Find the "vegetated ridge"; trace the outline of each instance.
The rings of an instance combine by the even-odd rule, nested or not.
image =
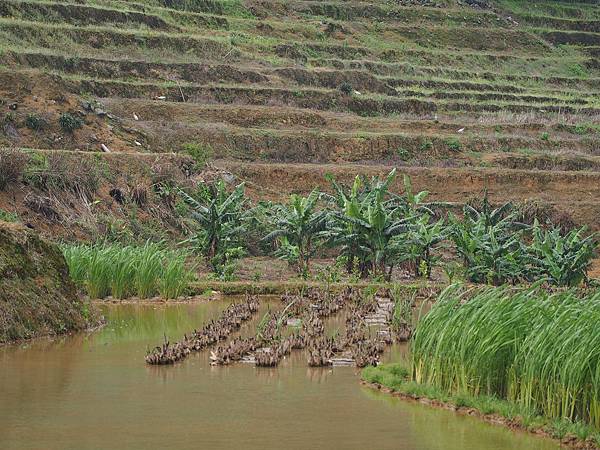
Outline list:
[[[60,249],[56,246],[42,239],[34,232],[22,226],[0,221],[0,344],[15,340],[81,330],[87,327],[95,317],[89,304],[80,299],[74,283],[70,281],[67,265]]]

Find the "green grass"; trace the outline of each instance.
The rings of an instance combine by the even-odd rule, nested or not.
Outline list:
[[[16,213],[4,210],[5,209],[0,208],[0,221],[9,222],[17,222],[19,221],[19,217]]]
[[[417,383],[411,380],[411,371],[407,365],[400,363],[391,363],[373,367],[366,367],[362,372],[362,378],[366,381],[384,386],[396,392],[415,398],[424,398],[445,403],[476,410],[485,415],[496,415],[515,422],[524,428],[531,431],[543,430],[553,437],[559,439],[569,436],[574,436],[582,440],[591,439],[598,445],[600,441],[600,431],[586,424],[565,419],[549,419],[519,404],[490,395],[474,395],[463,392],[451,394],[433,385]]]
[[[71,277],[78,286],[84,287],[91,298],[104,298],[110,295],[120,299],[135,295],[141,298],[148,298],[158,294],[167,299],[179,297],[185,294],[194,278],[193,270],[189,269],[186,264],[188,254],[182,251],[164,249],[160,244],[147,243],[142,246],[124,246],[113,244],[86,245],[86,244],[63,246],[63,252],[68,264]]]
[[[582,422],[600,429],[600,336],[596,327],[600,320],[600,292],[580,300],[573,291],[550,293],[537,287],[525,288],[486,288],[470,291],[458,284],[446,288],[432,308],[418,323],[411,346],[412,379],[419,384],[431,385],[451,395],[466,393],[473,396],[486,395],[509,400],[520,406],[552,420],[567,419],[573,422]]]

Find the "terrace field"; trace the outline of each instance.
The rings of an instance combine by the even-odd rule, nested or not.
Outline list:
[[[416,188],[431,190],[431,198],[460,204],[487,189],[493,201],[538,199],[597,230],[600,210],[600,13],[594,1],[469,1],[445,0],[356,2],[202,0],[109,0],[63,1],[7,0],[0,5],[0,95],[3,111],[0,138],[1,160],[12,160],[27,148],[27,158],[73,160],[70,173],[78,173],[80,161],[92,161],[100,167],[92,209],[61,186],[50,189],[23,182],[17,175],[0,193],[0,207],[45,232],[89,236],[102,229],[101,223],[123,220],[130,227],[134,220],[120,209],[109,192],[146,189],[148,201],[139,203],[141,221],[177,233],[177,224],[166,219],[165,206],[151,190],[157,176],[203,180],[208,174],[201,166],[190,171],[189,145],[211,160],[210,176],[225,172],[247,182],[249,194],[279,200],[293,192],[307,193],[331,171],[340,179],[351,179],[356,174],[385,174],[395,165],[412,176]],[[48,198],[62,219],[51,221],[33,198]],[[66,113],[79,120],[80,127],[65,130],[60,119]],[[164,160],[176,168],[165,175]]]

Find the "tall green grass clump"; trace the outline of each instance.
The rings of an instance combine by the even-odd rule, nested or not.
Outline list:
[[[532,412],[552,419],[582,422],[600,428],[600,334],[597,327],[600,322],[600,293],[583,299],[577,297],[575,291],[551,293],[536,286],[528,288],[493,287],[470,290],[460,285],[452,285],[445,290],[431,310],[417,325],[411,346],[412,378],[417,383],[434,386],[450,394],[486,395],[509,400]]]
[[[510,399],[529,407],[535,407],[546,417],[580,420],[600,429],[600,292],[579,301],[568,294],[550,297],[551,305],[544,313],[544,319],[532,323],[531,331],[520,347],[510,374],[511,386]]]
[[[159,244],[148,242],[142,246],[123,246],[115,244],[106,244],[65,246],[63,251],[69,267],[70,274],[75,283],[85,288],[90,298],[104,298],[110,295],[120,299],[136,295],[141,298],[147,298],[158,294],[167,299],[183,295],[193,278],[193,270],[186,267],[187,252],[165,249]]]
[[[189,254],[181,252],[171,252],[167,257],[167,261],[163,268],[162,276],[158,281],[157,287],[161,297],[168,299],[181,297],[186,292],[190,282],[193,281],[194,273],[186,268],[186,260]]]

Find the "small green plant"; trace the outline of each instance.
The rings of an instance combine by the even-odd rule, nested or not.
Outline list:
[[[214,156],[214,152],[211,146],[206,144],[200,143],[186,143],[182,145],[182,150],[186,153],[191,156],[194,161],[195,169],[199,170],[203,169],[206,165]]]
[[[347,82],[345,82],[340,85],[339,89],[343,94],[348,96],[352,94],[354,90],[352,86],[352,85]]]
[[[589,76],[589,74],[585,68],[580,64],[573,64],[568,67],[569,72],[576,77],[585,78]]]
[[[7,112],[4,117],[3,123],[4,122],[6,124],[14,124],[16,121],[16,116],[14,112]]]
[[[548,132],[543,132],[540,137],[541,137],[541,140],[545,141],[549,141],[549,137],[550,137]]]
[[[408,160],[411,156],[410,152],[406,149],[402,147],[400,147],[396,150],[396,154],[398,158],[404,161]]]
[[[45,120],[38,115],[33,113],[29,113],[31,114],[28,114],[25,120],[25,125],[30,129],[35,131],[39,131],[43,129],[44,128],[46,124]]]
[[[423,152],[428,151],[433,149],[433,143],[429,140],[425,140],[419,147],[421,152]]]
[[[19,218],[17,214],[13,212],[10,212],[0,208],[0,221],[11,222],[18,222]]]
[[[444,142],[449,149],[454,152],[459,152],[461,149],[461,143],[457,138],[451,137],[453,138],[448,138],[444,140]]]
[[[83,120],[69,113],[61,113],[59,120],[59,125],[61,126],[62,130],[66,132],[71,133],[83,126]]]
[[[577,124],[573,129],[573,133],[579,135],[585,135],[589,133],[589,128],[587,125],[581,124]]]
[[[451,284],[460,279],[463,275],[463,271],[462,267],[459,263],[455,262],[449,262],[442,267],[442,268],[447,278],[449,283]]]

